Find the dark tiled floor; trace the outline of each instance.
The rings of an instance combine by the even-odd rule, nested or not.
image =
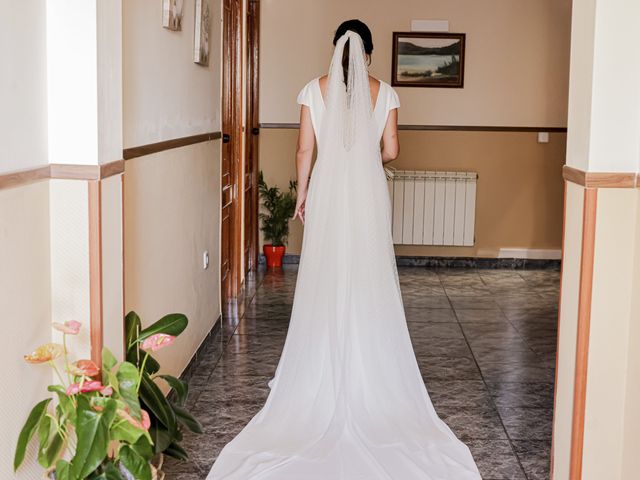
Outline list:
[[[418,361],[433,402],[439,414],[471,449],[485,480],[548,480],[553,399],[559,271],[553,270],[428,269],[417,267],[401,267],[400,279],[409,327]],[[187,480],[204,479],[220,450],[262,406],[268,393],[267,383],[275,371],[286,334],[296,280],[296,266],[286,266],[283,271],[253,274],[247,279],[245,299],[236,307],[229,307],[223,317],[222,332],[210,341],[190,382],[190,407],[204,425],[204,435],[186,435],[183,444],[191,455],[191,462],[166,461],[166,477]]]

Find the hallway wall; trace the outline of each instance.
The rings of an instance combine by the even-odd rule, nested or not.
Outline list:
[[[260,131],[261,167],[267,180],[284,187],[295,174],[295,146],[299,108],[295,101],[299,89],[309,80],[325,73],[331,54],[333,32],[342,20],[359,17],[372,28],[374,44],[370,73],[390,83],[393,31],[410,31],[411,19],[445,19],[450,21],[450,31],[467,33],[465,89],[395,87],[400,97],[399,124],[404,125],[428,125],[531,127],[566,127],[570,29],[570,0],[548,0],[520,3],[498,0],[476,4],[458,0],[447,2],[408,0],[393,2],[356,0],[351,2],[298,0],[262,1],[260,122],[268,126]],[[459,170],[479,172],[476,244],[472,247],[396,246],[399,255],[475,256],[496,257],[501,248],[550,250],[549,255],[557,255],[561,245],[562,225],[562,168],[566,146],[566,133],[551,134],[549,144],[537,144],[536,132],[514,132],[418,131],[400,131],[401,151],[399,159],[390,165],[397,168]],[[300,225],[293,224],[288,253],[299,253],[302,231]]]
[[[220,168],[219,163],[220,141],[216,140],[143,157],[126,163],[125,176],[125,311],[135,310],[141,317],[143,324],[150,324],[168,313],[179,312],[186,314],[190,321],[189,326],[172,347],[158,352],[157,357],[168,374],[179,375],[186,366],[202,341],[214,325],[220,314],[219,289],[219,228]],[[203,253],[207,249],[210,256],[210,264],[207,270],[202,269]]]
[[[474,170],[479,174],[477,193],[476,242],[473,247],[440,247],[396,245],[396,254],[403,255],[497,257],[501,248],[547,249],[552,250],[560,249],[562,238],[562,213],[563,191],[562,172],[566,140],[566,134],[551,134],[550,144],[537,144],[535,132],[436,132],[400,131],[401,152],[399,158],[390,165],[399,169]],[[261,167],[264,172],[267,183],[275,183],[284,187],[289,178],[295,179],[294,155],[298,129],[263,129],[260,136]],[[287,253],[300,254],[303,230],[300,222],[292,222]]]
[[[167,373],[180,374],[220,315],[219,282],[220,140],[212,140],[126,160],[124,187],[125,311],[135,310],[146,325],[169,313],[180,312],[188,316],[190,324],[173,347],[158,353],[158,357]],[[196,135],[220,131],[221,27],[221,0],[211,0],[211,48],[209,67],[193,63],[194,15],[195,1],[184,1],[182,31],[170,31],[161,27],[162,3],[154,0],[123,2],[124,149]],[[209,252],[210,264],[206,271],[202,266],[204,250]]]
[[[40,181],[22,187],[0,190],[0,290],[3,319],[3,335],[4,341],[0,350],[0,361],[3,367],[2,378],[3,387],[0,393],[0,414],[3,424],[3,434],[0,443],[0,478],[41,479],[41,469],[34,460],[37,454],[35,448],[31,449],[22,469],[14,476],[12,467],[16,441],[23,424],[34,404],[47,396],[46,386],[53,380],[51,370],[45,365],[29,365],[21,359],[38,346],[51,341],[51,298],[49,234],[49,181]]]

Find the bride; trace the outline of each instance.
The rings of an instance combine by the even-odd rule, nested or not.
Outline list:
[[[207,479],[215,480],[479,480],[481,476],[468,449],[437,416],[424,385],[411,344],[404,313],[392,242],[390,201],[382,163],[398,157],[397,120],[398,96],[388,84],[369,76],[367,66],[373,48],[370,30],[364,23],[353,19],[340,25],[334,39],[335,48],[328,75],[311,81],[300,91],[301,121],[297,158],[299,198],[295,216],[306,223],[290,325],[280,362],[270,385],[270,393],[263,408],[221,452]],[[309,182],[313,148],[317,139],[317,159]]]

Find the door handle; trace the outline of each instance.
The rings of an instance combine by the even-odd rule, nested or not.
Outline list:
[[[230,141],[230,135],[226,133],[223,133],[222,138],[222,142],[225,143],[229,143]]]
[[[258,127],[254,127],[253,129],[252,127],[251,133],[254,135],[259,135],[260,129]]]

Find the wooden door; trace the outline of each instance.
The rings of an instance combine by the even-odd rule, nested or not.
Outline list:
[[[258,97],[259,87],[259,38],[260,4],[259,0],[249,0],[247,15],[247,104],[247,118],[246,145],[244,171],[244,217],[245,221],[244,230],[244,264],[245,272],[258,267],[258,188],[257,184],[259,168],[258,154],[259,150],[259,120],[258,109],[259,101]]]
[[[242,135],[241,131],[242,115],[242,70],[241,66],[242,54],[242,5],[241,0],[223,0],[223,24],[222,131],[223,139],[221,173],[222,190],[221,217],[221,285],[223,302],[237,297],[241,283],[240,260],[241,248],[240,199],[238,193],[240,189],[241,153]]]

